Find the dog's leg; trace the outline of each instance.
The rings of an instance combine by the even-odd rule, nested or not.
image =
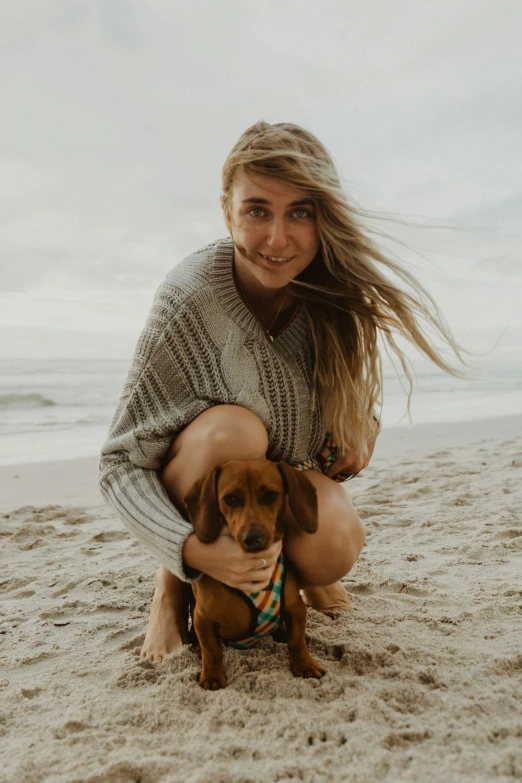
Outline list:
[[[291,669],[294,675],[306,678],[320,678],[328,671],[312,657],[307,647],[305,638],[306,616],[306,607],[297,589],[291,590],[285,590],[285,606],[284,619],[288,637],[287,641],[289,653]]]
[[[283,620],[280,626],[273,631],[270,635],[276,642],[281,643],[287,643],[288,637],[286,630],[285,625]]]
[[[194,619],[195,630],[199,641],[202,658],[202,670],[197,683],[206,690],[218,690],[227,686],[227,676],[223,661],[223,651],[219,639],[218,630],[216,622],[208,618],[202,616],[198,613],[196,604]]]
[[[194,620],[195,614],[196,596],[194,592],[194,586],[193,591],[190,596],[189,605],[189,615],[190,619],[189,636],[190,643],[195,646],[199,646],[199,641],[195,629],[195,622]]]

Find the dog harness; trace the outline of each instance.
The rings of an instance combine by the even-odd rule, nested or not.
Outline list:
[[[327,432],[321,450],[317,456],[293,465],[294,468],[301,471],[305,471],[311,469],[319,471],[326,475],[329,468],[333,465],[337,458],[338,454],[338,448],[331,433]],[[353,473],[345,471],[341,471],[332,477],[335,482],[340,483],[355,477]]]
[[[251,623],[245,636],[237,640],[226,640],[231,645],[240,649],[248,648],[261,638],[280,626],[283,606],[283,591],[285,579],[285,567],[283,554],[281,554],[274,568],[269,585],[264,590],[248,594],[236,588],[230,588],[247,603],[251,614]]]

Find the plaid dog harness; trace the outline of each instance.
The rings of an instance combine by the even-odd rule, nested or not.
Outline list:
[[[295,469],[303,471],[312,469],[326,474],[329,468],[333,465],[337,458],[338,454],[337,446],[330,432],[327,432],[322,448],[317,457],[312,458],[293,465]],[[338,483],[340,483],[353,478],[353,474],[342,470],[331,478]]]
[[[237,640],[227,640],[228,644],[240,649],[248,648],[261,638],[280,626],[283,603],[283,591],[285,579],[285,567],[283,554],[281,554],[275,566],[269,585],[264,590],[248,594],[235,588],[230,588],[247,603],[251,614],[251,623],[245,636]]]
[[[312,469],[319,471],[326,475],[329,468],[333,465],[337,458],[338,454],[338,448],[331,433],[327,431],[323,445],[319,453],[316,457],[305,460],[292,466],[298,470],[304,471]],[[352,479],[356,474],[352,472],[344,470],[331,477],[335,482],[340,483]],[[373,414],[373,418],[378,426],[378,431],[381,432],[381,422],[377,415]]]

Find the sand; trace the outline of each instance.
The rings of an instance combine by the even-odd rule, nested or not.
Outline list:
[[[153,589],[154,562],[100,501],[95,484],[96,459],[1,468],[0,473],[0,781],[8,783],[265,783],[288,781],[369,783],[373,781],[460,782],[513,781],[522,777],[522,417],[504,417],[495,421],[383,431],[374,460],[362,475],[347,485],[369,533],[359,561],[344,581],[354,612],[332,618],[311,610],[308,616],[309,648],[329,669],[322,681],[303,681],[290,675],[285,646],[267,638],[249,651],[225,650],[230,686],[212,694],[198,688],[199,657],[187,646],[154,666],[138,659]]]

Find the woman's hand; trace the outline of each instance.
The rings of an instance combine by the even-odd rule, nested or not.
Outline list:
[[[326,476],[332,477],[341,472],[355,475],[365,468],[369,463],[373,454],[377,438],[380,431],[380,424],[375,420],[375,429],[367,444],[365,453],[361,456],[352,450],[340,454],[327,471]]]
[[[227,585],[242,590],[247,593],[260,591],[268,586],[276,563],[282,549],[282,541],[276,542],[268,549],[254,553],[246,553],[239,547],[230,535],[222,534],[214,543],[206,544],[200,542],[193,533],[186,541],[183,550],[183,559],[188,566],[202,572]],[[263,566],[263,559],[267,564]]]

